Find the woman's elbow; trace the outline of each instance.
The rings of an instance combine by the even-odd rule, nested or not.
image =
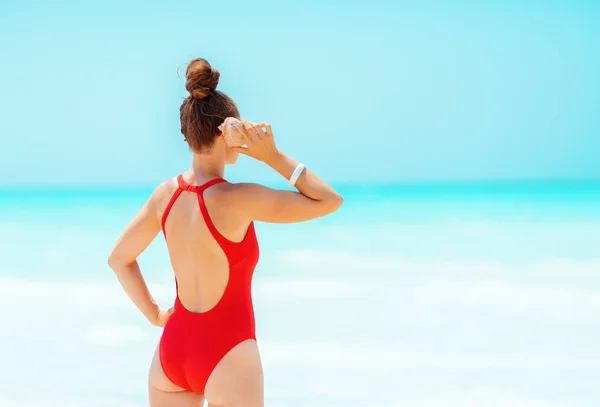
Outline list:
[[[335,201],[336,209],[336,210],[340,208],[342,205],[344,201],[344,198],[338,193],[336,193]]]
[[[329,214],[334,212],[338,210],[342,205],[344,201],[343,197],[338,193],[334,193],[327,201],[327,213]]]
[[[114,251],[109,254],[107,261],[108,265],[112,270],[116,272],[119,270],[123,269],[123,268],[128,262],[118,253]]]
[[[108,257],[107,259],[107,263],[110,268],[114,270],[117,268],[118,268],[118,259],[114,252],[111,252]]]

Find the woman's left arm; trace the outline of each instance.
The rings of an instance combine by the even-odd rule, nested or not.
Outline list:
[[[161,230],[161,226],[158,213],[159,187],[152,194],[141,209],[126,227],[117,241],[108,259],[109,266],[115,273],[125,292],[152,325],[163,326],[170,311],[165,312],[161,310],[150,293],[140,270],[137,259]]]

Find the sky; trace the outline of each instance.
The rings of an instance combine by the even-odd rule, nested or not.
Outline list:
[[[100,2],[3,0],[0,5],[0,186],[73,185],[152,185],[187,169],[192,158],[179,129],[179,107],[185,95],[184,80],[185,64],[195,57],[205,57],[221,74],[219,88],[238,102],[243,118],[272,124],[278,147],[331,182],[376,182],[583,178],[600,178],[600,75],[600,2],[588,1],[542,1],[437,2],[308,0],[303,2],[107,1]],[[280,176],[259,162],[243,157],[225,173],[228,180],[276,180]]]

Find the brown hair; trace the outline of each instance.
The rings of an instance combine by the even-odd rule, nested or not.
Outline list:
[[[220,74],[218,70],[212,68],[207,60],[200,58],[195,58],[189,64],[186,71],[186,89],[190,94],[183,102],[180,108],[181,131],[189,145],[191,150],[198,153],[213,146],[220,126],[227,117],[240,117],[237,105],[231,98],[222,92],[216,90],[219,80]]]

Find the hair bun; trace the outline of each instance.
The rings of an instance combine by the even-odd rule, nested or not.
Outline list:
[[[217,87],[219,81],[220,75],[219,71],[212,68],[210,64],[205,59],[197,58],[190,62],[186,71],[186,88],[192,98],[200,100],[204,99],[210,95]]]

